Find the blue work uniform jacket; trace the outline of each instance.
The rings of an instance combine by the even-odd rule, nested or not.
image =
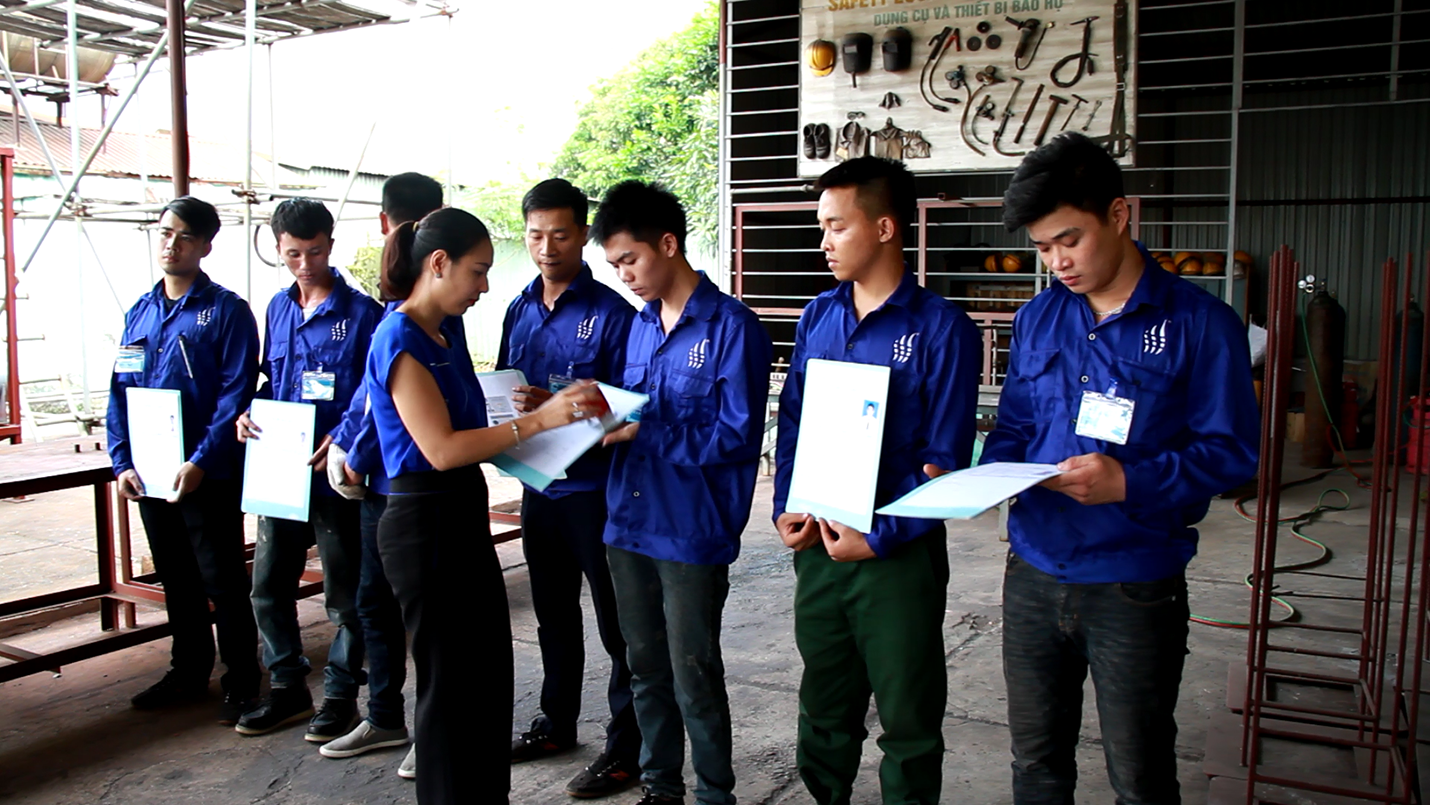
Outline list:
[[[316,409],[316,434],[330,434],[336,430],[363,381],[367,351],[374,331],[383,314],[382,306],[347,283],[336,270],[330,268],[334,281],[333,289],[305,321],[296,284],[274,296],[267,308],[264,344],[260,370],[267,379],[259,388],[256,397],[286,402],[312,403]],[[334,374],[333,400],[303,400],[303,375],[309,372]],[[321,495],[336,496],[324,476],[314,475],[314,487]]]
[[[1009,547],[1023,560],[1066,583],[1131,583],[1160,580],[1181,573],[1196,551],[1198,532],[1193,526],[1207,514],[1211,498],[1252,478],[1257,469],[1260,414],[1254,395],[1246,327],[1230,307],[1201,288],[1166,271],[1138,244],[1144,260],[1143,274],[1122,313],[1097,324],[1087,300],[1056,283],[1019,309],[1014,321],[1007,378],[1002,392],[996,426],[985,442],[981,463],[1015,461],[1055,463],[1080,454],[1103,453],[1122,463],[1126,479],[1126,501],[1085,507],[1064,494],[1036,486],[1019,495],[1009,514]],[[1075,434],[1083,392],[1106,393],[1116,382],[1116,396],[1131,399],[1135,408],[1126,446]]]
[[[162,279],[126,313],[121,345],[143,347],[143,371],[112,373],[106,422],[109,451],[116,476],[133,467],[128,433],[126,387],[180,390],[185,448],[189,461],[204,471],[206,479],[220,480],[241,477],[242,447],[236,440],[235,423],[239,414],[247,410],[253,397],[258,374],[258,334],[255,318],[245,300],[214,282],[201,270],[187,294],[167,306]],[[173,479],[140,479],[146,484],[171,484]]]
[[[370,411],[368,390],[365,377],[362,386],[353,396],[338,426],[332,433],[334,442],[348,453],[346,464],[360,475],[367,477],[370,489],[377,494],[386,495],[389,491],[389,476],[385,473],[378,433]],[[441,324],[443,332],[450,338],[454,355],[465,356],[470,366],[470,360],[462,316],[449,316]],[[403,300],[394,300],[386,304],[382,314],[383,321],[402,304]]]
[[[623,379],[627,341],[635,310],[617,291],[597,281],[584,263],[580,273],[549,310],[543,301],[544,281],[539,275],[512,301],[505,316],[496,369],[520,369],[530,385],[547,389],[551,375],[589,379],[619,386]],[[553,481],[542,494],[555,499],[574,492],[603,490],[606,486],[612,450],[597,445],[566,469],[566,478]],[[538,494],[528,486],[527,493]]]
[[[616,445],[607,492],[608,518],[603,538],[608,545],[658,559],[694,564],[730,564],[738,555],[741,534],[748,522],[763,435],[772,350],[771,340],[752,310],[718,289],[702,272],[700,282],[668,336],[662,329],[659,301],[647,304],[632,323],[622,386],[650,396],[635,440]]]
[[[773,518],[777,520],[785,511],[799,434],[807,360],[817,359],[889,366],[890,375],[874,507],[889,504],[928,480],[922,467],[929,463],[950,471],[969,467],[976,430],[976,406],[981,369],[980,332],[968,316],[954,304],[918,285],[914,274],[906,272],[898,288],[882,305],[858,321],[852,296],[853,284],[847,281],[815,298],[805,309],[798,324],[790,371],[780,397]],[[877,557],[886,558],[894,549],[940,525],[940,521],[875,515],[867,540]]]

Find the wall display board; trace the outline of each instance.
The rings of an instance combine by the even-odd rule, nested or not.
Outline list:
[[[944,0],[801,0],[800,176],[817,176],[837,161],[866,154],[901,159],[916,173],[1014,169],[1024,154],[1063,131],[1080,131],[1101,142],[1124,164],[1132,164],[1135,137],[1135,9],[1124,0],[997,0],[960,3]]]

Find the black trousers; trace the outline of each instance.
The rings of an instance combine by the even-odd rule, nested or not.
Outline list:
[[[214,626],[218,636],[218,653],[227,669],[220,681],[225,692],[247,698],[256,696],[261,677],[257,654],[257,630],[250,600],[250,580],[245,567],[241,487],[237,480],[206,480],[176,504],[153,498],[142,498],[137,504],[166,600],[166,610],[172,633],[171,664],[174,671],[187,679],[207,681],[215,665]],[[208,602],[213,601],[212,621]]]
[[[417,798],[420,805],[503,805],[508,802],[514,678],[510,620],[504,580],[491,538],[487,516],[488,494],[480,469],[472,467],[452,471],[410,474],[395,478],[376,534],[384,570],[401,605],[416,670],[415,738],[419,753]]]
[[[541,697],[541,708],[546,728],[558,743],[575,742],[584,677],[585,635],[580,600],[583,575],[590,587],[599,635],[612,664],[607,693],[611,719],[607,726],[605,752],[613,759],[637,763],[642,739],[636,721],[626,645],[618,623],[615,597],[603,537],[607,515],[605,491],[578,492],[555,498],[527,490],[522,503],[523,550],[528,564],[544,675]]]

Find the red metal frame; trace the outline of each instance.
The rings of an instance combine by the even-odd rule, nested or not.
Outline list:
[[[16,444],[21,442],[21,421],[18,346],[18,332],[16,315],[17,285],[13,230],[15,210],[13,190],[14,164],[14,151],[10,148],[0,148],[0,184],[3,188],[3,211],[0,215],[0,226],[3,226],[4,300],[6,327],[5,337],[7,370],[5,387],[3,392],[11,421],[0,423],[0,440],[7,439]]]

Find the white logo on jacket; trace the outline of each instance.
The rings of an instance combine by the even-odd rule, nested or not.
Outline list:
[[[706,361],[707,351],[710,340],[707,338],[702,340],[692,347],[688,354],[688,364],[690,368],[702,368]]]
[[[342,341],[346,338],[348,327],[348,319],[344,319],[333,324],[331,331],[331,340],[336,341]]]
[[[921,333],[915,332],[906,335],[896,340],[893,346],[893,361],[901,363],[907,363],[912,358],[915,341]]]
[[[584,320],[578,325],[577,332],[577,336],[579,340],[587,340],[591,338],[594,332],[594,328],[599,316],[594,315]]]
[[[1165,319],[1159,324],[1155,324],[1145,330],[1143,338],[1143,354],[1162,354],[1167,346],[1167,328],[1170,323],[1170,319]]]
[[[213,306],[198,313],[196,319],[197,326],[202,327],[207,325],[212,320],[215,310]]]

